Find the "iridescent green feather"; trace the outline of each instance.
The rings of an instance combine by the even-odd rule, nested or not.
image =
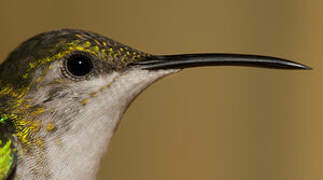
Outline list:
[[[10,176],[10,174],[14,168],[16,159],[16,150],[14,146],[13,138],[6,132],[3,131],[3,129],[0,129],[0,153],[0,180],[5,179]]]

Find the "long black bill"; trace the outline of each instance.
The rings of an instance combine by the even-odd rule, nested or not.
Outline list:
[[[135,63],[134,65],[138,66],[142,69],[154,70],[161,69],[179,69],[192,67],[209,66],[242,66],[261,67],[265,68],[286,69],[300,69],[307,70],[312,69],[305,65],[288,60],[274,57],[266,56],[251,55],[235,54],[182,54],[180,55],[166,55],[152,56],[147,59],[142,60]]]

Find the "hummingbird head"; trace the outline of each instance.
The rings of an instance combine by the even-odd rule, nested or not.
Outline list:
[[[13,51],[0,67],[0,91],[1,113],[0,123],[7,123],[6,128],[14,134],[20,158],[18,164],[17,173],[25,177],[31,177],[35,175],[70,178],[81,178],[94,176],[98,166],[100,158],[105,151],[112,135],[119,121],[127,107],[140,92],[158,79],[186,67],[225,65],[235,65],[290,69],[310,69],[305,66],[294,62],[278,58],[264,56],[229,54],[197,54],[175,55],[153,55],[142,52],[97,34],[85,31],[64,29],[40,34],[26,41]]]

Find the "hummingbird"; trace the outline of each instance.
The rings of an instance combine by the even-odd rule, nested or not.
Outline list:
[[[274,57],[254,55],[209,53],[198,54],[153,55],[135,49],[96,33],[81,30],[67,29],[61,29],[39,34],[24,42],[14,50],[0,66],[0,179],[94,179],[98,170],[101,158],[108,147],[110,140],[127,108],[137,95],[158,79],[180,71],[185,68],[205,66],[245,66],[269,68],[308,70],[308,66],[288,60]]]

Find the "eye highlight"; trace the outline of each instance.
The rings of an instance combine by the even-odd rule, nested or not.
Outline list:
[[[94,68],[92,60],[93,57],[91,55],[84,53],[76,53],[67,57],[65,63],[66,69],[70,74],[74,76],[79,77],[85,76],[92,72],[93,68]]]

